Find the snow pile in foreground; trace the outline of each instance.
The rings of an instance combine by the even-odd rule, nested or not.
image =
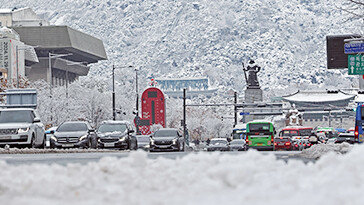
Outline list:
[[[340,154],[344,154],[348,152],[352,149],[353,145],[350,145],[349,143],[343,142],[345,143],[337,144],[332,143],[326,144],[318,144],[311,147],[302,151],[299,155],[302,157],[316,159],[320,157],[329,152],[334,152]]]
[[[85,153],[104,152],[120,152],[120,150],[104,149],[78,149],[74,148],[68,149],[46,149],[26,148],[21,149],[17,148],[0,148],[0,154],[35,154],[54,153]]]
[[[70,164],[66,166],[55,165],[23,165],[15,166],[0,162],[0,201],[6,204],[141,204],[265,204],[324,204],[363,204],[362,190],[364,190],[364,146],[355,146],[347,155],[340,155],[329,153],[318,160],[315,164],[311,163],[306,165],[302,162],[293,160],[286,163],[281,160],[277,160],[273,154],[264,155],[254,150],[238,155],[231,155],[220,153],[192,153],[182,158],[174,160],[164,158],[148,159],[145,152],[139,151],[131,153],[129,157],[123,158],[104,158],[97,162],[90,163],[86,165]]]

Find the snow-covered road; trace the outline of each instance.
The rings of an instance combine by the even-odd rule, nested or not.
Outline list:
[[[6,162],[11,165],[34,164],[36,163],[41,164],[46,164],[50,165],[53,164],[66,165],[70,163],[75,163],[86,164],[90,162],[96,162],[105,157],[109,157],[122,158],[129,157],[130,152],[126,151],[118,151],[108,152],[108,150],[105,152],[98,150],[98,152],[74,152],[74,150],[70,150],[71,152],[67,153],[65,149],[63,152],[55,153],[49,152],[51,153],[37,153],[39,152],[24,154],[0,154],[0,161],[2,160]],[[155,153],[147,153],[147,159],[156,159],[160,157],[171,159],[176,159],[184,157],[189,154],[193,154],[190,152],[159,152]],[[301,152],[289,152],[285,151],[279,152],[262,152],[262,154],[273,154],[279,159],[285,160],[294,159],[301,160],[305,162],[314,161],[314,160],[304,158],[297,155]],[[244,152],[226,152],[225,155],[234,155],[245,154]]]
[[[170,204],[314,204],[364,204],[362,193],[364,189],[364,146],[354,146],[349,153],[344,155],[332,153],[324,155],[314,163],[307,164],[297,160],[290,160],[286,163],[282,160],[277,160],[275,154],[258,152],[254,150],[239,154],[215,153],[193,153],[173,159],[164,157],[150,158],[146,152],[140,151],[130,153],[127,157],[105,157],[100,160],[84,164],[72,163],[65,166],[57,164],[39,164],[35,163],[19,165],[8,164],[4,161],[0,161],[0,201],[5,204]]]

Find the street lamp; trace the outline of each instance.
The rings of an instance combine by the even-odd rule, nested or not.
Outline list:
[[[112,89],[113,87],[112,96],[112,106],[113,118],[114,122],[116,119],[116,115],[115,100],[115,68],[130,68],[134,67],[130,65],[131,66],[121,66],[121,67],[113,65],[112,70],[112,77],[113,85]]]
[[[15,56],[16,62],[16,87],[19,88],[19,61],[18,63],[19,59],[17,58],[19,58],[18,54],[19,50],[26,50],[33,49],[39,46],[33,46],[35,47],[26,45],[20,46],[16,45],[16,58]]]
[[[78,65],[84,65],[88,62],[82,61],[84,62],[77,62],[67,61],[67,66]],[[68,67],[66,67],[66,97],[68,100]]]
[[[52,100],[52,95],[53,95],[52,91],[53,81],[52,73],[51,60],[54,58],[59,58],[68,56],[73,55],[72,53],[62,54],[54,54],[49,52],[48,55],[48,66],[47,79],[50,85],[50,97]],[[51,99],[50,103],[51,115],[50,119],[52,122],[53,118],[53,113],[52,108],[53,104]]]

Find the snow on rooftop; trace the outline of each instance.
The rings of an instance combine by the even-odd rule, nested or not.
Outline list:
[[[340,91],[337,93],[329,93],[326,91],[298,91],[297,93],[287,96],[283,96],[283,99],[293,102],[331,102],[338,101],[349,100],[355,97],[355,95],[352,95],[344,93]]]

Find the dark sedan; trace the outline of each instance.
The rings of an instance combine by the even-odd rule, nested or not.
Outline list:
[[[134,131],[130,123],[126,121],[104,121],[106,122],[102,122],[97,131],[98,147],[101,148],[111,148],[135,150],[138,148],[137,141],[136,137],[133,135]]]
[[[178,131],[177,129],[169,128],[162,128],[154,133],[154,134],[150,136],[150,143],[149,150],[150,152],[159,151],[184,151],[185,149],[185,145],[184,140],[182,136]]]
[[[212,138],[207,148],[207,151],[230,151],[230,149],[227,139],[223,138],[214,138],[213,140]]]
[[[247,151],[248,149],[248,145],[247,145],[245,140],[239,139],[236,139],[232,140],[229,144],[230,150],[233,151]]]
[[[339,143],[348,142],[346,143],[354,144],[355,142],[355,137],[354,133],[340,133],[336,139],[335,143]]]
[[[50,148],[96,148],[96,137],[94,133],[94,131],[89,124],[90,123],[79,121],[73,121],[69,122],[65,122],[60,125],[55,132],[54,135],[50,137]]]

